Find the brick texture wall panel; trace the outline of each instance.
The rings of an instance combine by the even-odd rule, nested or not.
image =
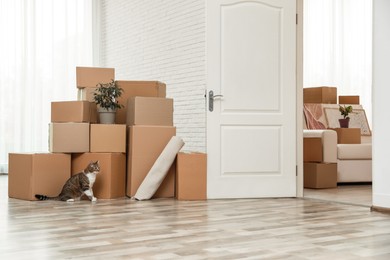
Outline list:
[[[174,123],[177,128],[177,135],[182,137],[186,144],[184,150],[206,152],[206,123],[205,90],[206,86],[205,61],[205,0],[105,0],[99,2],[101,15],[100,34],[100,65],[116,68],[116,78],[126,80],[158,80],[167,83],[167,97],[174,98]]]

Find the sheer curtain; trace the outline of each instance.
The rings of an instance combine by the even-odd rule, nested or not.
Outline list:
[[[359,95],[361,103],[365,109],[369,122],[371,122],[371,99],[372,77],[372,0],[304,0],[304,87],[323,86],[336,86],[338,90],[338,95]]]
[[[92,66],[92,0],[0,0],[0,32],[2,36],[0,44],[0,173],[8,172],[8,152],[48,152],[48,124],[50,120],[50,106],[52,101],[76,100],[77,94],[75,79],[75,66]]]

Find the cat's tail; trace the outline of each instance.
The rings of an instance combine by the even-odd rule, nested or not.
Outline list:
[[[59,200],[59,199],[58,195],[57,197],[50,197],[45,195],[35,194],[35,198],[37,198],[39,200]]]

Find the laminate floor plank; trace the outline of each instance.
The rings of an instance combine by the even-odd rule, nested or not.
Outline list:
[[[307,198],[318,199],[335,202],[365,206],[372,207],[372,184],[361,183],[351,184],[345,183],[347,184],[339,184],[336,188],[318,189],[314,189],[304,188],[304,197]]]
[[[390,259],[390,215],[377,212],[371,212],[368,206],[327,201],[320,198],[240,199],[228,200],[180,201],[173,199],[158,199],[147,201],[136,201],[125,198],[113,200],[98,200],[95,204],[85,200],[72,203],[53,201],[27,201],[7,198],[7,176],[1,175],[0,180],[0,259],[169,259],[292,259],[296,260],[317,259]]]

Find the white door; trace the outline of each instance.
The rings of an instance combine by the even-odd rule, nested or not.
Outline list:
[[[207,111],[208,198],[245,198],[268,197],[296,197],[296,41],[296,3],[292,0],[253,0],[249,1],[231,0],[207,0]],[[223,95],[211,99],[210,90],[216,95]]]

